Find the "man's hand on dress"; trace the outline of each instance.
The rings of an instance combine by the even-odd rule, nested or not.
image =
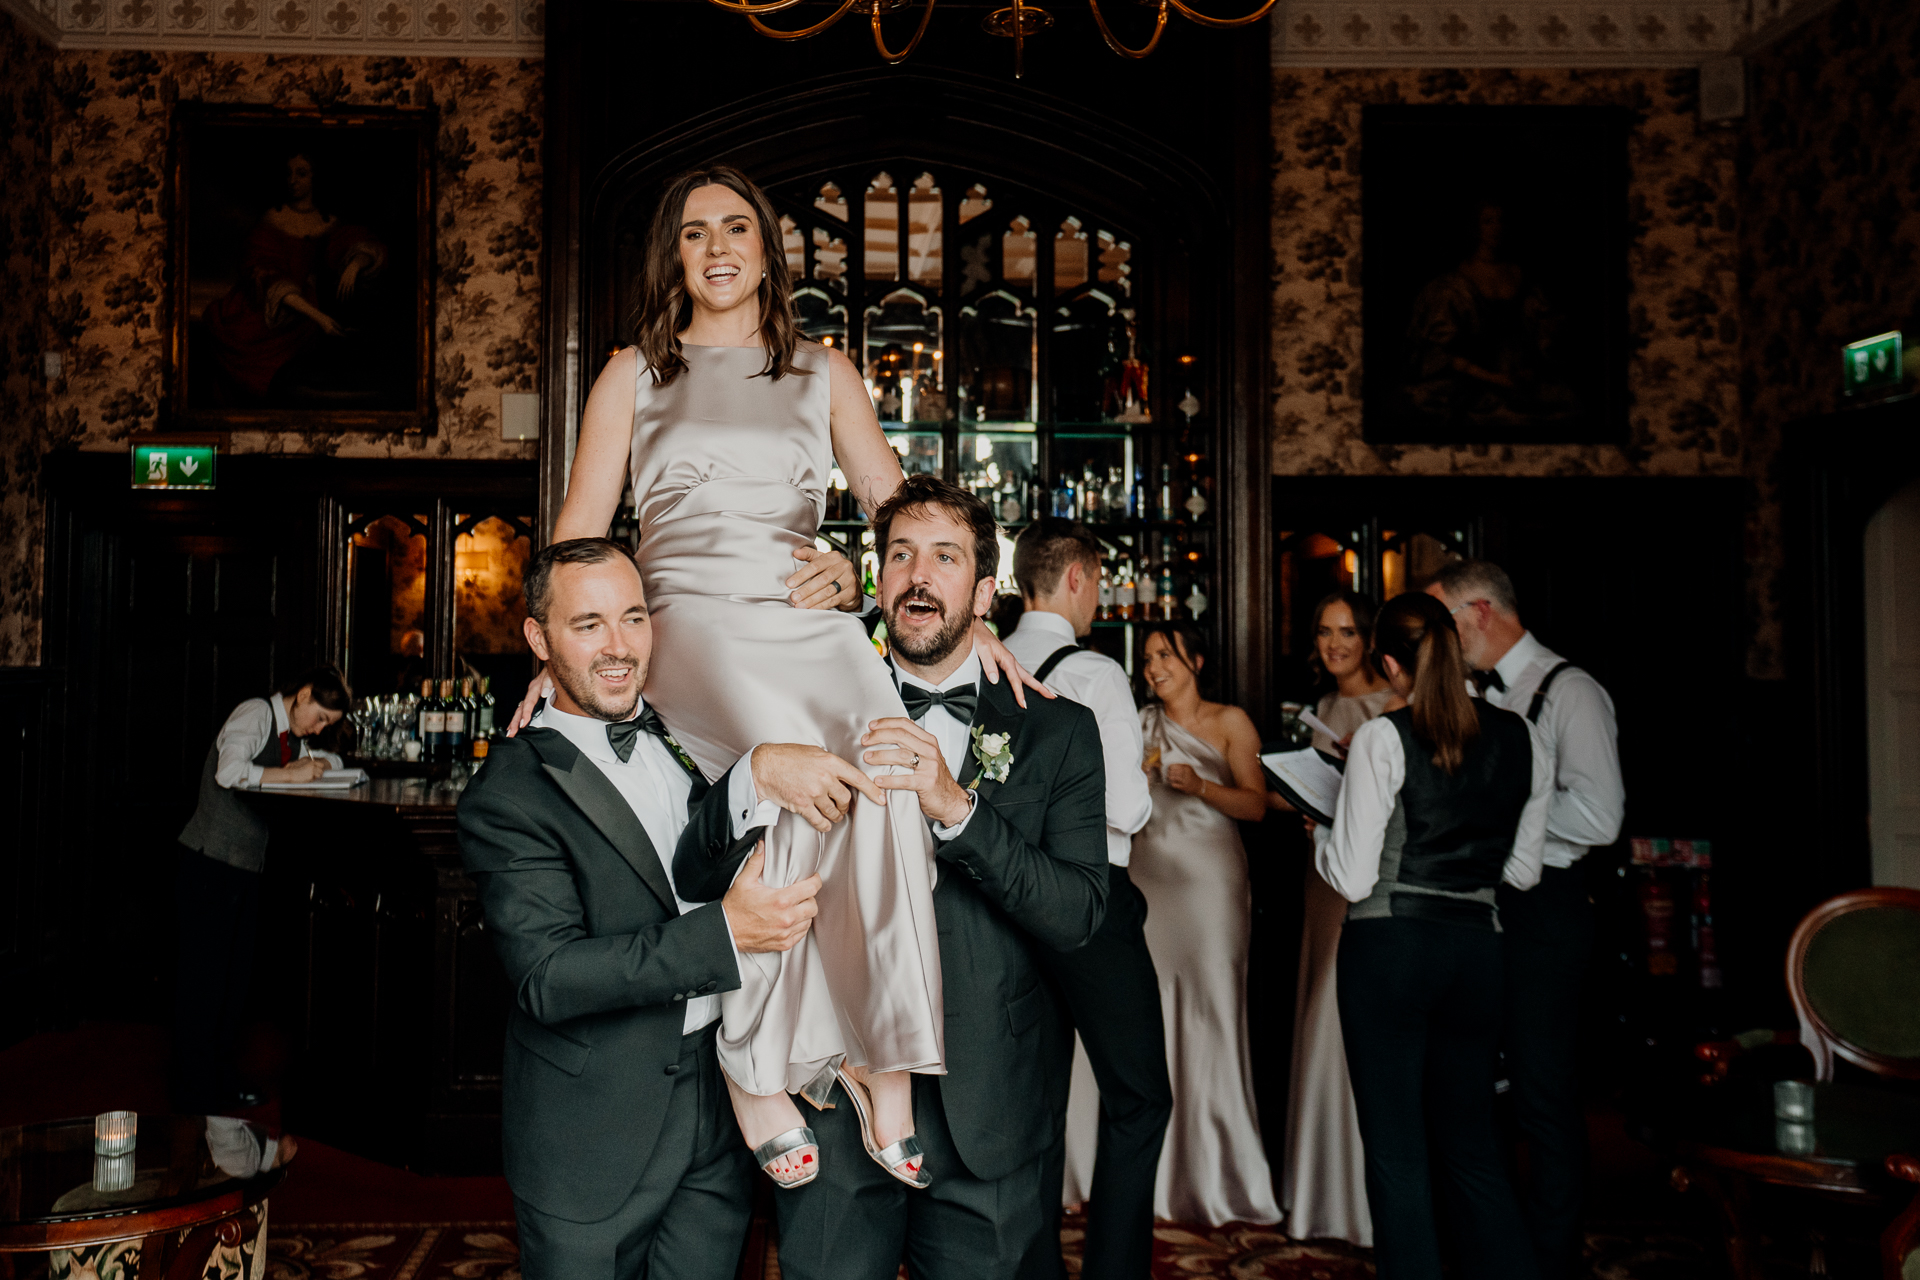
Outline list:
[[[947,768],[941,747],[934,735],[906,717],[890,717],[871,722],[869,730],[862,738],[862,747],[879,747],[865,752],[863,758],[869,764],[902,766],[910,771],[902,774],[883,774],[875,780],[882,789],[904,789],[918,792],[923,814],[947,828],[958,824],[966,818],[972,807],[968,792],[958,784]]]
[[[807,932],[817,912],[816,896],[823,882],[817,873],[785,888],[772,888],[759,879],[764,863],[764,841],[750,857],[722,900],[722,908],[737,949],[746,953],[784,952],[792,948]]]
[[[849,612],[857,611],[862,600],[859,575],[847,557],[837,551],[822,551],[813,546],[804,546],[794,552],[794,558],[802,562],[802,567],[786,580],[790,602],[794,607],[806,609],[836,609]]]
[[[796,744],[762,744],[752,751],[750,764],[753,782],[758,795],[803,818],[818,831],[824,832],[848,814],[855,789],[884,806],[886,796],[862,770],[817,746]]]

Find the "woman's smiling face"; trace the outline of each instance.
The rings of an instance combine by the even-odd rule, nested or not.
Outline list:
[[[1315,641],[1318,655],[1329,676],[1337,681],[1353,673],[1366,658],[1366,639],[1359,632],[1350,606],[1342,601],[1327,606],[1320,616]]]
[[[747,303],[758,305],[758,291],[765,272],[764,238],[753,209],[747,200],[725,185],[711,184],[697,188],[688,197],[681,219],[679,247],[686,292],[697,308],[724,313]]]

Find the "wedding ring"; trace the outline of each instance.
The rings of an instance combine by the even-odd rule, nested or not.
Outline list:
[[[917,770],[921,763],[921,757],[918,753],[914,753],[912,767]]]
[[[836,594],[841,590],[841,584],[837,579],[832,582],[832,588]]]

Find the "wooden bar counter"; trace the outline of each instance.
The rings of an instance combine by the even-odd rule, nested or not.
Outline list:
[[[286,1082],[285,1121],[289,1129],[363,1155],[434,1174],[499,1172],[500,1066],[509,993],[484,925],[474,885],[461,868],[455,821],[458,791],[425,778],[377,777],[355,789],[264,791],[253,796],[271,827],[258,952],[274,1012],[294,1041]]]

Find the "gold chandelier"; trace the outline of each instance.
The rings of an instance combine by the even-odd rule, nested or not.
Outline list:
[[[883,15],[910,7],[916,0],[842,0],[831,14],[813,25],[796,29],[783,29],[765,24],[762,17],[800,5],[803,0],[708,0],[718,8],[744,15],[762,35],[781,40],[799,40],[821,33],[852,12],[868,17],[876,50],[887,64],[900,64],[913,53],[925,35],[937,0],[922,0],[918,27],[902,49],[889,48],[882,27]],[[1102,13],[1099,0],[1088,0],[1092,15],[1107,45],[1119,56],[1141,60],[1153,52],[1163,35],[1170,9],[1206,28],[1229,29],[1249,25],[1264,17],[1277,1],[1266,0],[1253,12],[1236,18],[1217,18],[1197,11],[1181,0],[1142,0],[1156,10],[1152,35],[1138,48],[1126,46],[1113,32]],[[1016,79],[1022,74],[1025,41],[1050,26],[1055,19],[1047,10],[1024,0],[1011,0],[1010,4],[987,15],[981,23],[985,32],[1014,41]]]

